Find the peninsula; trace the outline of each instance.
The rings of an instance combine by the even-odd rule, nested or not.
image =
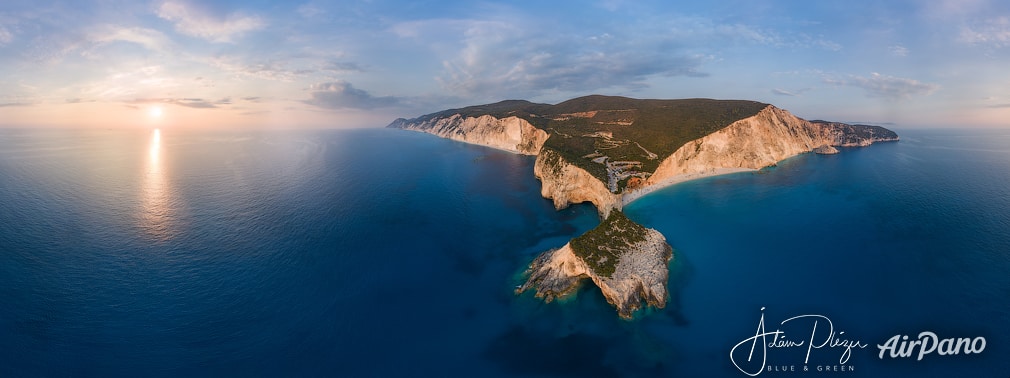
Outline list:
[[[597,209],[602,223],[561,247],[541,253],[527,268],[527,281],[516,290],[517,294],[532,289],[547,302],[573,292],[587,278],[596,285],[621,317],[628,318],[644,305],[663,308],[667,300],[668,265],[674,254],[663,235],[629,220],[621,211],[624,205],[654,190],[688,180],[715,175],[753,170],[775,165],[779,161],[803,153],[839,153],[835,147],[866,146],[875,142],[899,140],[895,132],[875,126],[804,120],[771,105],[753,101],[700,99],[652,100],[594,95],[577,98],[553,105],[514,100],[438,112],[411,119],[396,119],[388,127],[424,132],[450,139],[536,156],[534,174],[542,183],[541,194],[560,210],[574,203],[591,202]]]

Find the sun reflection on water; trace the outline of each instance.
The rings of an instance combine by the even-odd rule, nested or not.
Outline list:
[[[148,160],[141,190],[141,206],[139,215],[140,227],[146,234],[158,240],[168,240],[175,234],[174,218],[171,194],[171,189],[165,176],[164,168],[161,161],[161,134],[160,129],[155,129],[152,133],[148,149]]]

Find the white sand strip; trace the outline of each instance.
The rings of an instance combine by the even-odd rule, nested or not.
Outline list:
[[[758,170],[749,168],[716,168],[705,172],[682,174],[668,178],[658,183],[641,188],[625,194],[622,197],[622,207],[652,192],[671,186],[688,181],[709,177],[742,172],[753,172]]]

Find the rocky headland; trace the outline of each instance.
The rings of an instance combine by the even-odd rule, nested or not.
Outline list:
[[[517,289],[517,293],[532,289],[536,289],[536,295],[548,302],[573,292],[584,279],[588,278],[600,289],[607,301],[615,306],[622,317],[629,318],[643,303],[660,308],[665,307],[667,295],[668,264],[672,257],[672,250],[661,233],[653,229],[649,229],[631,221],[619,211],[614,211],[600,226],[574,239],[563,247],[545,252],[536,258],[527,269],[528,281]]]
[[[534,174],[542,183],[541,195],[552,200],[558,210],[575,203],[592,202],[600,214],[600,225],[559,248],[543,252],[527,269],[527,281],[515,291],[536,290],[536,296],[548,301],[571,293],[585,280],[593,282],[622,317],[627,318],[644,305],[663,308],[667,300],[668,265],[674,253],[661,233],[634,223],[621,212],[623,205],[659,188],[707,176],[760,169],[801,153],[838,154],[836,147],[865,146],[877,142],[898,140],[897,134],[882,127],[804,120],[772,105],[749,101],[696,99],[676,100],[645,100],[604,96],[585,96],[554,105],[515,100],[438,112],[412,119],[397,119],[387,127],[425,132],[451,139],[536,156]]]
[[[433,118],[419,122],[408,122],[402,119],[395,120],[389,127],[426,132],[445,138],[468,143],[481,145],[527,155],[538,155],[544,143],[549,136],[545,131],[534,127],[526,120],[516,117],[497,118],[487,115],[476,117],[462,117],[458,113],[445,118]]]

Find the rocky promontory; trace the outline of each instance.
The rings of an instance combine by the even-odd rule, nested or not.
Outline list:
[[[547,149],[538,155],[534,167],[534,174],[542,183],[541,193],[544,198],[552,199],[556,209],[560,210],[565,208],[570,204],[589,202],[593,203],[598,210],[602,219],[606,219],[612,210],[620,208],[620,195],[611,193],[602,182],[583,169],[566,161],[559,153],[553,150]]]
[[[599,288],[608,302],[615,307],[622,318],[630,318],[634,312],[642,307],[642,303],[659,308],[665,308],[667,297],[668,264],[672,257],[672,250],[661,233],[653,229],[646,228],[631,221],[619,211],[613,211],[598,227],[574,239],[560,248],[543,253],[532,262],[527,270],[528,280],[515,291],[519,293],[532,289],[536,289],[536,296],[548,301],[573,293],[584,279],[589,279]]]
[[[624,204],[662,187],[701,177],[763,168],[795,155],[811,152],[822,154],[839,153],[835,147],[865,146],[876,142],[899,140],[894,132],[878,126],[856,125],[823,121],[807,121],[774,106],[752,101],[696,99],[672,100],[643,100],[595,95],[577,98],[553,105],[516,100],[443,111],[411,119],[397,119],[389,127],[425,132],[446,138],[536,156],[534,174],[542,183],[541,194],[560,209],[574,203],[593,202],[601,218],[600,225],[561,247],[544,252],[527,268],[527,281],[517,289],[517,293],[535,289],[537,296],[548,301],[574,292],[581,282],[592,281],[624,319],[643,306],[665,307],[667,296],[668,264],[674,252],[660,233],[629,220],[621,211]]]
[[[420,131],[436,135],[444,138],[501,149],[527,155],[538,155],[548,136],[547,132],[534,127],[526,120],[516,117],[496,118],[489,115],[484,115],[477,117],[465,117],[455,114],[446,118],[434,118],[419,122],[409,122],[402,118],[394,121],[389,127]]]

